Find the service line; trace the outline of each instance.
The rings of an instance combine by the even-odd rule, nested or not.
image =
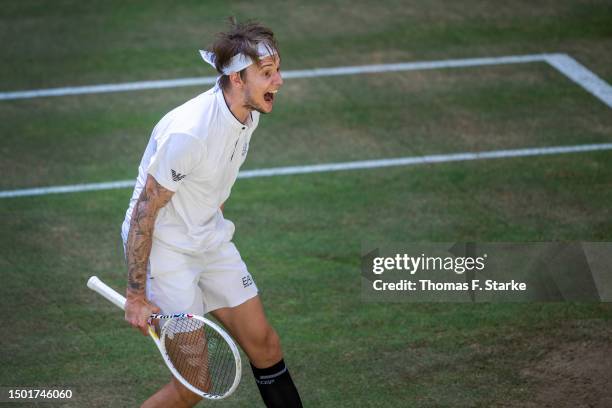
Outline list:
[[[372,160],[297,166],[281,167],[240,171],[238,178],[249,178],[304,174],[326,172],[366,169],[373,169],[385,167],[403,166],[491,159],[552,155],[585,152],[612,150],[612,143],[594,144],[502,150],[429,155]],[[3,191],[0,191],[0,198],[32,196],[62,193],[68,193],[126,188],[133,188],[136,180],[123,180],[123,181],[45,187]]]

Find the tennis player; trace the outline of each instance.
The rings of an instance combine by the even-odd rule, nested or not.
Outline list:
[[[248,356],[257,385],[267,407],[302,407],[300,397],[284,362],[279,337],[266,318],[256,284],[232,241],[235,225],[223,216],[222,210],[247,154],[252,135],[258,124],[260,115],[272,112],[276,94],[283,83],[280,71],[280,57],[273,31],[257,23],[238,24],[232,18],[228,32],[219,34],[209,51],[200,51],[203,58],[221,74],[215,86],[166,114],[155,127],[140,164],[136,185],[122,228],[128,266],[127,300],[124,318],[146,336],[148,316],[152,313],[189,313],[203,315],[210,312],[224,325]],[[173,379],[143,403],[143,407],[191,407],[201,399]]]

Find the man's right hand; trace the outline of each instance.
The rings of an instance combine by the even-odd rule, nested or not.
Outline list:
[[[146,336],[148,335],[148,321],[152,313],[160,313],[159,307],[149,302],[144,295],[133,295],[128,293],[125,306],[125,319],[132,327],[137,328]]]

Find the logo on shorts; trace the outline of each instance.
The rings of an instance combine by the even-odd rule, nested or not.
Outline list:
[[[177,182],[182,180],[182,179],[186,177],[186,175],[183,175],[179,173],[172,169],[171,172],[173,181]]]
[[[251,276],[247,275],[247,276],[242,277],[242,283],[244,288],[246,288],[254,283]]]

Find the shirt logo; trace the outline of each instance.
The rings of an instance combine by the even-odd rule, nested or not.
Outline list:
[[[248,144],[246,141],[243,146],[242,152],[242,156],[245,156],[247,154],[248,148]]]
[[[186,175],[183,175],[179,173],[172,169],[171,172],[173,181],[178,182],[182,180],[182,179],[186,177]]]

